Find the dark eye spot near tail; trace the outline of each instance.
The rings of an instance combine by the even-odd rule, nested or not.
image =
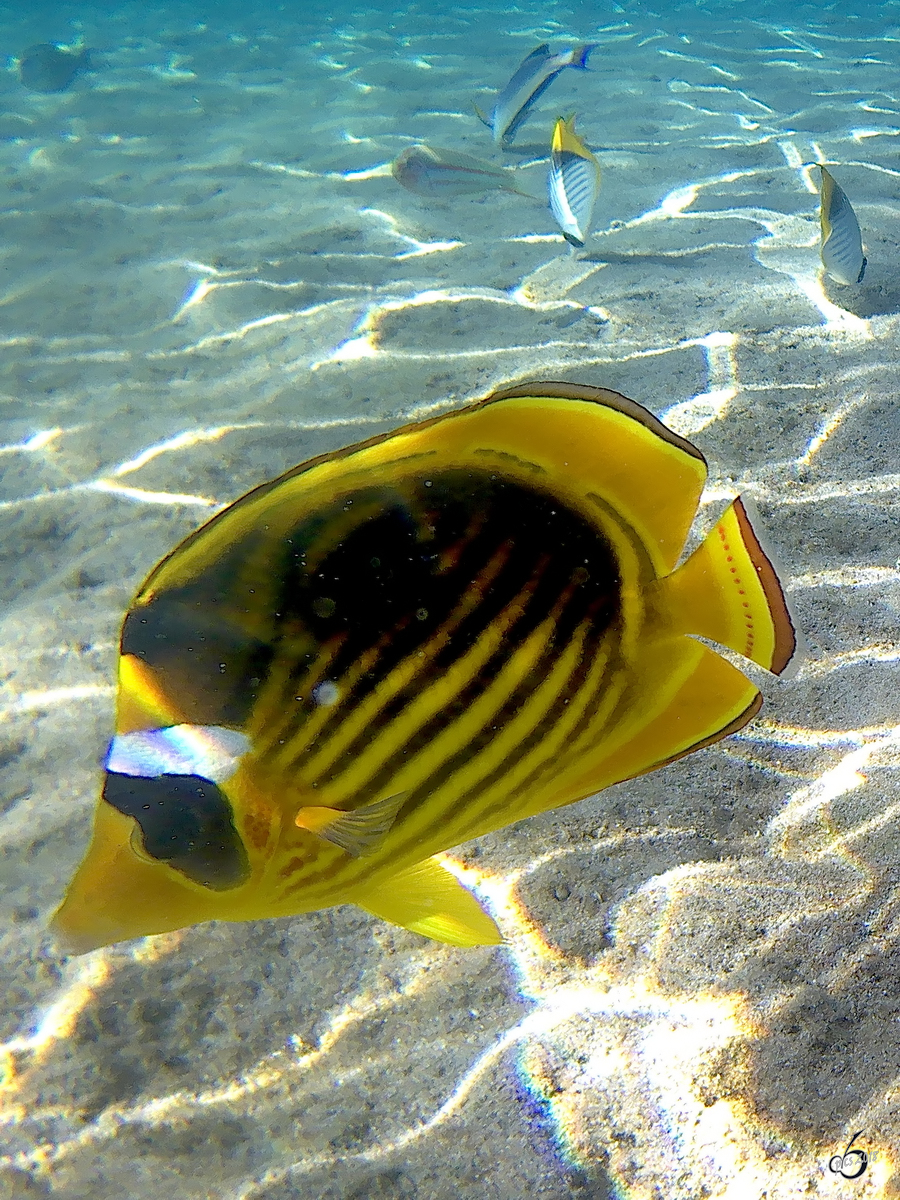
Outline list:
[[[143,847],[147,855],[170,866],[195,883],[214,890],[225,890],[241,885],[249,877],[249,865],[245,849],[235,827],[230,806],[225,796],[214,783],[196,776],[164,775],[154,778],[133,777],[109,772],[106,777],[103,795],[105,800],[123,814],[135,818],[140,827]]]

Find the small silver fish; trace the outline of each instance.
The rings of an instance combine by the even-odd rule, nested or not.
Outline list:
[[[597,44],[584,44],[562,53],[552,54],[548,44],[541,44],[525,58],[498,96],[489,119],[476,109],[481,120],[491,129],[495,143],[510,142],[518,129],[527,117],[532,106],[564,68],[587,69],[587,59]]]
[[[548,182],[550,207],[567,241],[578,249],[583,246],[588,233],[600,185],[600,168],[597,159],[575,132],[575,113],[568,118],[559,118],[556,123],[552,140]]]
[[[864,276],[867,260],[863,252],[860,228],[855,214],[845,194],[826,168],[820,165],[821,177],[820,221],[821,225],[821,259],[826,272],[832,279],[841,284],[848,285],[861,282]]]
[[[405,149],[392,164],[392,175],[397,182],[412,192],[428,197],[453,196],[501,190],[527,195],[516,188],[511,171],[460,152],[417,144]]]

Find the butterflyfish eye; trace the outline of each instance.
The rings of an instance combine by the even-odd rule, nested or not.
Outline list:
[[[213,890],[227,890],[243,884],[249,876],[249,865],[245,849],[235,827],[231,810],[226,797],[214,783],[196,776],[161,775],[152,779],[109,773],[106,777],[103,798],[120,812],[135,819],[140,829],[140,844],[146,858],[166,864],[195,883]]]

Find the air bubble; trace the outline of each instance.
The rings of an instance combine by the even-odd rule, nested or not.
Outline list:
[[[321,707],[329,707],[337,703],[340,694],[337,685],[332,681],[325,681],[313,689],[312,694],[316,704]]]

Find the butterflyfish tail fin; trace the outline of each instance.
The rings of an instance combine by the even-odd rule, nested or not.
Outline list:
[[[701,636],[733,650],[775,674],[783,674],[797,649],[797,634],[778,576],[753,527],[746,502],[738,497],[726,510],[701,544],[679,568],[666,578],[663,585],[672,604],[671,612],[684,632]]]
[[[440,942],[463,947],[502,944],[503,937],[494,921],[481,907],[477,900],[436,859],[428,859],[393,875],[381,884],[353,898],[354,902],[372,915]]]
[[[336,845],[355,858],[371,854],[380,846],[393,824],[408,794],[404,792],[373,802],[351,812],[324,807],[310,806],[300,809],[295,818],[295,824]]]
[[[597,47],[598,43],[588,43],[578,46],[573,52],[573,60],[572,65],[577,68],[587,70],[587,62],[590,55]]]

